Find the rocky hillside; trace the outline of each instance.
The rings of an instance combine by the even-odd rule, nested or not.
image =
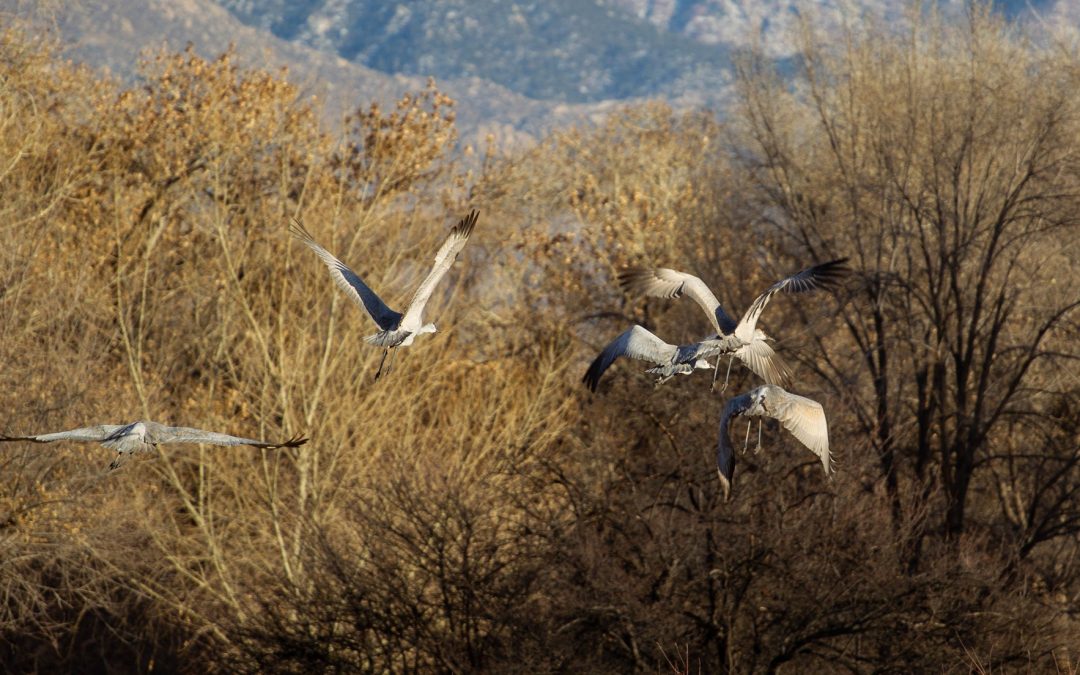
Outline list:
[[[0,16],[11,22],[28,22],[32,32],[57,38],[65,56],[130,80],[136,76],[139,57],[163,48],[177,51],[189,43],[203,56],[212,57],[233,45],[242,64],[288,68],[291,78],[325,101],[329,118],[372,101],[391,102],[404,93],[421,89],[430,75],[458,104],[458,126],[466,143],[493,136],[500,141],[526,141],[553,127],[600,116],[627,101],[661,97],[678,106],[722,107],[729,91],[731,55],[756,44],[778,59],[792,55],[792,30],[798,18],[799,0],[426,0],[399,2],[376,0],[102,0],[87,2],[0,0]],[[995,4],[1009,15],[1048,26],[1079,26],[1080,12],[1070,0],[1000,0]],[[818,0],[812,5],[825,25],[840,25],[847,11],[871,13],[891,22],[904,17],[899,3],[876,0]],[[964,12],[961,0],[940,0],[945,11]]]
[[[758,46],[777,59],[793,56],[800,13],[810,9],[824,25],[839,27],[855,13],[873,16],[893,25],[905,19],[907,3],[882,0],[697,0],[415,0],[392,2],[381,0],[217,0],[245,23],[388,74],[432,75],[439,78],[479,77],[533,99],[584,102],[642,97],[689,98],[708,104],[715,104],[728,81],[732,51]],[[997,0],[994,6],[1010,17],[1028,21],[1036,16],[1048,23],[1075,22],[1072,0]],[[941,11],[956,14],[966,11],[967,0],[939,0]]]
[[[868,13],[893,22],[904,18],[906,3],[887,0],[817,0],[811,3],[787,0],[599,0],[604,5],[617,8],[638,19],[646,21],[663,31],[685,36],[705,44],[723,45],[729,48],[759,45],[775,56],[784,58],[793,54],[793,47],[789,32],[797,23],[801,8],[812,7],[818,17],[837,25],[842,22],[845,14],[854,11]],[[1062,0],[994,0],[995,8],[1012,18],[1027,19],[1036,14],[1048,21],[1070,20],[1067,15],[1076,3]],[[965,10],[967,1],[941,0],[938,4],[944,12],[959,13]]]
[[[162,50],[179,51],[189,44],[203,57],[213,57],[232,47],[240,63],[255,67],[288,68],[288,77],[324,103],[328,120],[337,120],[345,112],[375,101],[388,105],[407,92],[419,91],[426,85],[427,76],[383,72],[302,43],[280,38],[255,26],[247,26],[213,0],[99,0],[82,3],[44,3],[28,5],[20,0],[0,0],[0,19],[7,25],[23,26],[30,33],[56,42],[64,58],[87,64],[122,80],[137,81],[140,61]],[[484,78],[465,75],[437,80],[438,87],[457,101],[458,128],[464,143],[478,143],[491,136],[500,143],[525,143],[550,128],[601,115],[619,103],[615,101],[579,104],[529,98]]]
[[[679,33],[666,31],[617,7],[582,0],[549,0],[512,3],[499,0],[414,0],[410,2],[310,0],[219,0],[246,23],[264,28],[284,39],[295,40],[384,72],[434,76],[441,79],[475,75],[532,98],[583,102],[651,96],[673,96],[715,88],[725,80],[730,58],[725,45],[705,45]]]

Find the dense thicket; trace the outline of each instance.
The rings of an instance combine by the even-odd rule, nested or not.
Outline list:
[[[595,127],[558,132],[527,151],[457,152],[451,102],[433,89],[403,99],[393,111],[364,106],[337,132],[281,77],[183,53],[149,61],[141,87],[125,91],[53,59],[46,48],[12,32],[0,39],[0,256],[0,404],[7,413],[0,433],[28,433],[143,417],[248,435],[310,434],[311,443],[293,451],[173,447],[107,474],[108,452],[98,447],[6,445],[0,449],[0,662],[5,670],[580,672],[893,672],[1076,668],[1080,587],[1080,386],[1076,365],[1080,191],[1080,60],[1065,48],[1039,49],[978,10],[963,27],[922,16],[906,33],[863,24],[842,43],[822,46],[808,30],[800,74],[785,82],[751,59],[742,64],[737,104],[724,121],[650,104],[623,109]],[[826,406],[838,475],[826,481],[815,458],[786,433],[767,427],[765,452],[740,454],[732,502],[721,500],[713,455],[722,400],[757,383],[737,369],[726,395],[709,393],[708,376],[676,379],[656,390],[637,363],[614,367],[594,397],[578,381],[597,348],[636,321],[676,342],[709,332],[693,303],[625,298],[612,281],[619,268],[642,262],[697,272],[735,313],[781,273],[846,254],[857,272],[839,294],[774,299],[765,320],[797,372],[796,390]],[[316,259],[286,235],[293,215],[396,305],[405,302],[449,224],[472,206],[482,210],[475,237],[429,306],[441,330],[400,355],[391,377],[371,382],[379,351],[360,342],[372,327],[332,284]]]

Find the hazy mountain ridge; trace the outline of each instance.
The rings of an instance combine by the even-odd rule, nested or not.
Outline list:
[[[855,16],[874,17],[889,25],[901,25],[910,10],[908,4],[891,0],[558,0],[509,2],[498,0],[414,0],[394,2],[372,0],[217,0],[244,22],[383,72],[431,75],[441,78],[472,76],[484,78],[531,98],[578,102],[639,97],[693,97],[709,104],[719,100],[715,92],[728,82],[731,54],[740,49],[759,48],[776,59],[793,57],[800,18],[808,12],[827,29],[839,29]],[[1008,17],[1052,23],[1076,23],[1071,0],[994,0],[994,6]],[[936,7],[946,14],[963,15],[970,0],[938,0]]]
[[[177,52],[190,42],[202,56],[215,56],[234,44],[240,63],[254,67],[288,67],[291,81],[325,100],[328,118],[339,118],[343,112],[376,101],[389,104],[407,92],[423,89],[428,76],[435,76],[439,87],[458,102],[458,124],[464,143],[476,143],[492,134],[500,143],[526,141],[556,127],[600,116],[625,102],[660,97],[677,106],[723,107],[730,84],[730,57],[734,51],[757,45],[778,59],[790,56],[799,0],[561,0],[508,3],[495,0],[419,0],[391,3],[363,0],[101,0],[91,2],[26,4],[23,0],[0,0],[0,9],[9,19],[30,21],[34,31],[54,31],[66,57],[108,70],[121,79],[133,79],[140,56],[165,48]],[[1080,9],[1063,0],[1004,0],[998,3],[1008,15],[1035,17],[1045,26],[1080,26]],[[879,0],[820,0],[810,5],[824,26],[842,25],[845,13],[870,13],[892,22],[904,14],[898,3]],[[961,0],[940,0],[947,11],[963,11]]]
[[[247,67],[288,68],[289,80],[299,85],[305,94],[324,100],[328,118],[337,119],[345,112],[375,101],[389,105],[408,92],[419,91],[426,85],[427,77],[384,73],[324,51],[279,38],[260,28],[244,25],[227,10],[211,0],[99,0],[93,3],[28,7],[16,0],[0,0],[0,11],[9,25],[23,25],[28,32],[55,37],[64,58],[105,70],[120,80],[134,81],[140,60],[161,50],[180,51],[189,43],[204,57],[213,57],[234,46],[238,61]],[[523,142],[550,128],[601,114],[618,103],[612,102],[578,105],[530,99],[477,76],[439,79],[436,85],[457,101],[458,126],[464,143],[478,143],[491,134],[499,142]]]
[[[388,3],[377,0],[307,0],[291,4],[276,0],[219,0],[245,23],[268,29],[280,38],[296,40],[381,71],[428,75],[443,78],[474,76],[487,79],[531,98],[583,102],[650,96],[672,97],[716,88],[727,81],[730,56],[726,47],[705,45],[682,35],[663,30],[618,8],[587,0],[553,0],[513,3],[496,0],[415,0],[411,2]]]
[[[906,3],[889,0],[816,0],[809,2],[798,0],[599,0],[602,4],[617,8],[664,31],[680,34],[705,44],[723,44],[729,48],[747,48],[758,45],[773,57],[784,58],[794,55],[795,46],[791,36],[799,21],[801,12],[808,10],[827,25],[841,26],[845,18],[858,14],[876,17],[890,23],[902,21],[909,10]],[[1066,0],[994,0],[994,7],[1010,18],[1030,19],[1034,14],[1051,21],[1066,19],[1070,3]],[[939,0],[937,6],[945,13],[962,14],[969,5],[969,0]]]

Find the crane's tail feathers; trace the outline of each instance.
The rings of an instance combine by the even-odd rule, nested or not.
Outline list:
[[[385,348],[393,347],[401,343],[412,332],[406,331],[380,331],[372,335],[367,336],[363,338],[365,342]]]

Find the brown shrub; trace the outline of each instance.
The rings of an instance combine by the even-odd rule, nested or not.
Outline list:
[[[104,449],[10,445],[0,449],[1,661],[6,670],[61,669],[92,663],[130,669],[261,671],[897,671],[1072,667],[1076,601],[1077,389],[1067,367],[1074,351],[1075,155],[1074,60],[1034,48],[978,12],[964,28],[928,21],[907,41],[878,28],[834,54],[807,42],[807,72],[788,86],[749,66],[742,73],[740,110],[727,122],[651,104],[624,109],[594,127],[559,132],[531,150],[467,165],[454,151],[453,105],[432,86],[389,111],[361,108],[338,133],[320,126],[316,102],[302,100],[281,75],[238,70],[228,54],[208,62],[189,52],[150,60],[141,88],[125,91],[64,66],[14,32],[0,40],[0,182],[5,198],[1,402],[11,414],[2,431],[24,433],[143,417],[272,438],[304,431],[313,441],[297,451],[171,447],[106,475]],[[588,359],[633,321],[674,342],[702,337],[709,329],[692,303],[623,298],[611,279],[621,267],[645,262],[699,273],[734,314],[778,275],[841,253],[852,256],[859,276],[838,298],[774,299],[765,318],[797,369],[798,391],[824,403],[840,472],[831,482],[793,437],[768,427],[764,454],[740,454],[734,502],[721,501],[713,467],[720,397],[699,376],[652,389],[637,363],[615,365],[594,398],[578,383]],[[475,236],[429,307],[441,330],[398,357],[395,373],[373,385],[376,351],[359,342],[372,328],[285,230],[294,215],[396,307],[405,303],[449,225],[470,206],[482,209]],[[755,385],[749,374],[736,370],[729,395]]]

